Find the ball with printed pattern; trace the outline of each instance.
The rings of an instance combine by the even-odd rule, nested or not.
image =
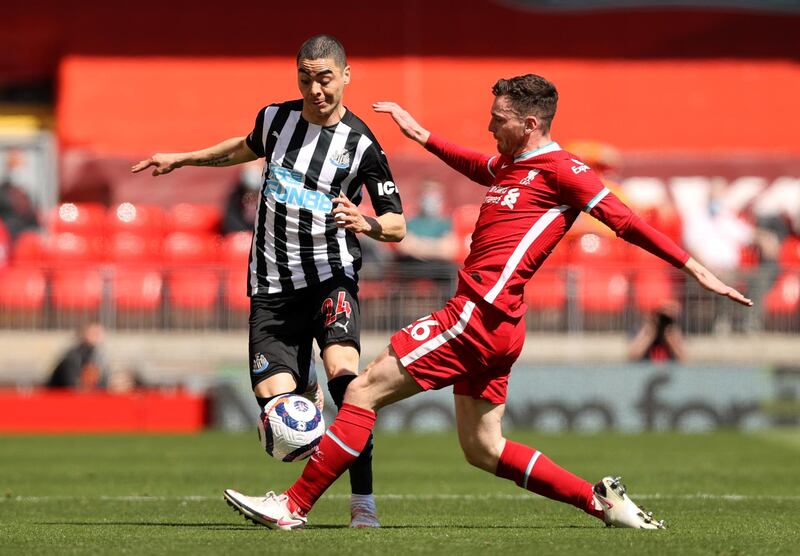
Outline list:
[[[307,458],[316,451],[325,429],[324,419],[317,407],[309,400],[300,396],[289,394],[284,394],[276,397],[269,401],[261,413],[258,423],[259,437],[264,448],[268,454],[277,459],[286,462],[297,461]]]

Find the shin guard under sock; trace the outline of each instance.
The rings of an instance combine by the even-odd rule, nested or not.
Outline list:
[[[286,492],[289,497],[302,511],[307,512],[331,484],[347,469],[363,450],[372,432],[376,417],[375,412],[349,404],[343,404],[336,418],[327,431],[320,442],[318,451],[312,456],[306,465],[301,476]]]
[[[507,440],[499,461],[496,472],[497,476],[514,481],[518,486],[551,499],[570,504],[579,508],[596,517],[602,518],[602,511],[598,511],[594,506],[592,484],[560,467],[538,451],[528,446]]]
[[[349,476],[351,487],[352,494],[368,495],[373,493],[372,455],[373,451],[373,437],[371,434],[369,439],[361,453],[352,464],[349,469]],[[328,383],[328,390],[337,408],[341,408],[347,386],[358,376],[351,374],[344,374],[331,379]]]

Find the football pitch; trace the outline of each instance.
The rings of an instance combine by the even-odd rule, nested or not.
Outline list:
[[[301,464],[282,464],[261,453],[256,435],[211,433],[193,436],[0,436],[0,554],[350,554],[397,554],[401,553],[472,554],[798,554],[800,550],[800,430],[750,434],[743,433],[614,435],[546,435],[513,430],[508,437],[533,445],[562,465],[593,481],[606,474],[621,474],[635,500],[666,520],[668,531],[611,530],[574,508],[540,498],[465,464],[453,433],[417,434],[377,433],[375,479],[382,530],[349,530],[348,480],[342,478],[313,509],[307,530],[286,533],[249,524],[225,505],[220,492],[228,486],[253,495],[268,489],[283,490],[301,470]]]

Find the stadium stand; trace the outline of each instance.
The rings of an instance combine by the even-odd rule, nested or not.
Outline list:
[[[221,218],[221,211],[220,207],[212,205],[205,205],[186,203],[179,203],[170,208],[167,214],[167,226],[169,231],[199,234],[212,234],[218,231]]]
[[[129,202],[124,202],[109,209],[106,217],[108,230],[113,233],[130,232],[144,235],[161,236],[164,232],[166,216],[163,208],[155,205],[134,204]]]
[[[106,209],[103,205],[96,203],[63,203],[51,209],[46,218],[47,228],[54,233],[66,232],[83,235],[102,235],[105,231]]]

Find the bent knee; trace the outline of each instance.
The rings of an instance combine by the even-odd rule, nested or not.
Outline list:
[[[348,403],[360,405],[369,398],[369,378],[364,374],[359,375],[348,384],[345,394],[344,401]]]
[[[472,466],[494,473],[497,467],[500,456],[499,443],[477,439],[469,441],[462,441],[461,445],[464,456],[467,462]]]

